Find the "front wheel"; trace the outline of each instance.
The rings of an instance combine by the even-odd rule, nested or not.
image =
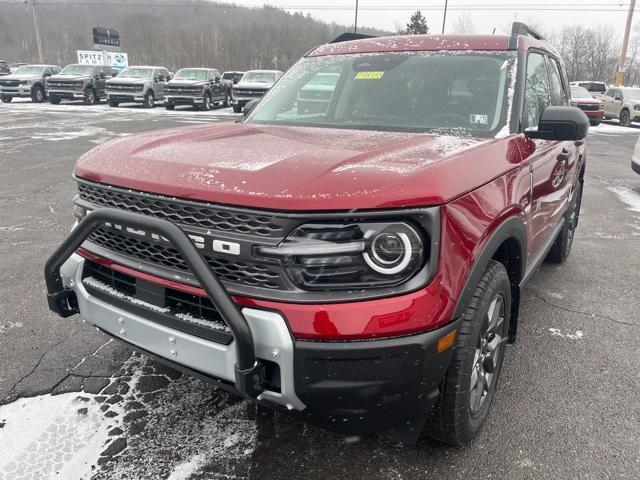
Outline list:
[[[84,103],[87,105],[93,105],[97,103],[97,96],[95,92],[92,88],[87,88],[84,93]]]
[[[3,95],[0,96],[0,101],[2,101],[4,103],[10,103],[14,97]]]
[[[619,118],[619,122],[621,126],[626,127],[630,127],[631,125],[631,120],[629,111],[627,109],[623,109],[620,114]]]
[[[511,287],[507,272],[503,264],[492,260],[485,270],[475,290],[470,303],[462,317],[452,361],[444,380],[439,398],[432,414],[430,423],[427,427],[428,434],[438,440],[453,445],[461,445],[467,443],[479,433],[487,417],[495,392],[504,355],[505,343],[507,339],[511,308]]]
[[[210,93],[206,93],[203,98],[203,102],[199,108],[203,111],[208,111],[212,109],[212,101]]]
[[[548,263],[560,264],[565,262],[570,253],[575,232],[578,222],[581,205],[582,191],[582,181],[578,180],[576,184],[569,209],[566,214],[565,219],[565,223],[555,240],[545,259]]]
[[[45,92],[43,87],[39,85],[38,85],[34,87],[34,88],[31,95],[31,98],[34,103],[42,103],[45,99]]]
[[[223,104],[224,108],[229,108],[231,105],[231,97],[228,91],[225,95],[225,98]]]
[[[599,120],[592,120],[591,122],[590,120],[590,125],[593,126],[597,126],[602,122]]]
[[[107,101],[107,102],[110,107],[117,107],[119,106],[119,102],[114,101],[110,100]]]
[[[154,95],[152,91],[149,91],[145,96],[144,98],[143,105],[144,108],[153,108],[155,105],[155,99]]]

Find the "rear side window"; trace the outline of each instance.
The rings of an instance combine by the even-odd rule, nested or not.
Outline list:
[[[545,63],[545,57],[541,54],[532,52],[528,54],[525,93],[524,128],[536,127],[543,110],[551,104],[550,86]]]
[[[614,96],[614,90],[611,89],[606,92],[606,96],[613,98]]]
[[[549,68],[549,75],[553,104],[559,106],[566,105],[568,99],[557,60],[547,56],[548,70]]]

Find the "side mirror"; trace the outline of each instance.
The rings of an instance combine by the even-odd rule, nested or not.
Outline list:
[[[580,109],[576,107],[560,106],[551,106],[544,109],[540,117],[537,130],[526,130],[525,135],[529,138],[536,138],[548,140],[565,141],[575,141],[584,139],[587,135],[589,124],[589,120],[585,113]]]
[[[614,98],[614,100],[618,101],[622,101],[623,99],[622,95],[618,94],[616,94]]]
[[[106,77],[104,72],[100,72],[99,77],[101,78],[99,79],[104,79]]]
[[[233,79],[232,82],[234,85],[238,83],[238,79]]]
[[[160,81],[160,77],[156,76],[155,78],[154,76],[154,82],[158,82]]]
[[[259,102],[257,98],[246,103],[244,107],[243,112],[245,117],[248,116],[255,107]]]

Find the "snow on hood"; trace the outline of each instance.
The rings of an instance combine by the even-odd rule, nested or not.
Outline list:
[[[76,165],[76,175],[97,182],[139,190],[222,203],[269,208],[322,209],[374,208],[390,203],[415,203],[418,198],[431,198],[431,203],[440,201],[463,188],[466,174],[470,183],[479,182],[478,173],[490,180],[506,168],[507,141],[446,135],[235,124],[190,127],[136,134],[109,142],[85,154]],[[451,172],[459,169],[462,173],[452,181],[440,181],[441,174],[430,169],[466,153],[497,142],[503,144],[497,147],[497,153],[487,152],[487,157],[495,164],[459,159]]]
[[[167,83],[168,87],[169,86],[194,85],[203,84],[209,83],[205,80],[195,80],[183,79],[179,79],[177,80],[172,80]]]
[[[132,84],[140,83],[142,84],[153,80],[151,79],[144,79],[136,77],[122,77],[118,76],[108,80],[106,83],[109,84]]]
[[[272,87],[275,82],[267,82],[269,83],[261,82],[245,82],[239,81],[235,86],[235,88],[258,89],[268,89]]]
[[[4,75],[0,77],[0,80],[26,80],[41,79],[43,75],[37,74],[12,74],[8,75]]]
[[[80,74],[72,74],[60,73],[49,77],[49,80],[74,80],[87,79],[92,77],[92,75]]]

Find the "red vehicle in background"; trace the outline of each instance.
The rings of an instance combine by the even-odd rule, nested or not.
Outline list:
[[[239,123],[195,126],[130,135],[99,146],[79,159],[74,175],[79,187],[73,206],[78,223],[44,267],[50,308],[63,317],[78,313],[91,324],[147,355],[267,406],[288,411],[306,421],[349,434],[376,433],[399,441],[415,441],[422,430],[445,443],[462,444],[475,437],[486,420],[495,391],[507,343],[515,341],[521,289],[544,259],[561,264],[569,255],[579,214],[586,159],[587,116],[570,104],[569,84],[559,53],[537,33],[517,22],[511,36],[407,36],[353,39],[353,34],[312,50],[280,79]],[[330,94],[311,112],[297,107],[301,92],[321,74],[337,75]]]
[[[583,110],[589,119],[590,125],[595,126],[599,125],[604,117],[604,103],[600,100],[593,97],[591,93],[584,88],[579,86],[570,86],[571,96],[571,104]]]

